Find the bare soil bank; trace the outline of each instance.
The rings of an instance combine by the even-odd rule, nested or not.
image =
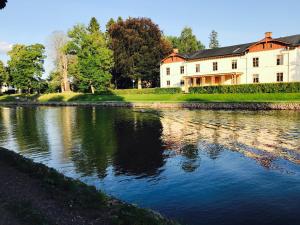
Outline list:
[[[44,165],[35,163],[13,152],[0,148],[0,224],[7,225],[87,225],[128,225],[167,225],[178,224],[164,218],[157,213],[148,210],[140,209],[107,196],[94,188],[86,185],[78,181],[68,178],[49,168]]]

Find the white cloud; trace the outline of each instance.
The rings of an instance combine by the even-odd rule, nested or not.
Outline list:
[[[10,51],[13,45],[3,41],[0,41],[0,54],[5,54],[9,51]]]

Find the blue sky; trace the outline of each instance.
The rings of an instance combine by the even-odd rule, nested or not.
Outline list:
[[[41,43],[46,44],[47,38],[53,31],[60,30],[66,31],[77,23],[88,23],[89,19],[94,16],[99,20],[103,29],[108,19],[120,16],[124,18],[130,17],[148,17],[158,24],[165,34],[170,35],[179,35],[184,26],[189,26],[193,28],[194,32],[201,41],[208,46],[208,36],[212,29],[218,31],[221,45],[224,46],[255,41],[261,39],[266,31],[272,31],[276,37],[296,34],[300,34],[300,15],[299,11],[300,5],[300,0],[294,0],[277,1],[267,0],[209,0],[174,0],[170,1],[156,0],[73,0],[8,0],[8,4],[6,8],[0,12],[0,60],[7,60],[5,53],[13,43]],[[49,72],[50,66],[49,60],[46,66]]]

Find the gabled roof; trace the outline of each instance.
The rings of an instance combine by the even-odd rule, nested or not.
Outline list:
[[[245,53],[249,47],[257,43],[258,42],[255,42],[251,43],[243,44],[231,46],[218,48],[216,49],[209,49],[201,50],[196,52],[184,54],[178,54],[179,56],[184,58],[188,60],[198,59],[216,57],[234,55],[239,55]],[[285,43],[291,47],[295,47],[300,46],[300,35],[294,35],[292,36],[282,37],[280,38],[272,39],[273,41],[277,41]]]
[[[295,47],[300,46],[300,33],[299,35],[295,35],[284,37],[273,39],[274,40],[280,41],[288,44],[292,46],[293,47]]]

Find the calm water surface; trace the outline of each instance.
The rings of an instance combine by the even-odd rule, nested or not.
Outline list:
[[[279,112],[271,111],[265,112],[229,111],[169,110],[110,109],[90,107],[63,107],[59,108],[43,107],[34,108],[28,107],[7,108],[0,106],[0,146],[14,150],[38,162],[44,163],[59,170],[68,176],[79,179],[125,201],[156,210],[169,217],[177,219],[185,224],[234,225],[266,225],[270,224],[287,225],[296,225],[300,223],[300,112]]]

